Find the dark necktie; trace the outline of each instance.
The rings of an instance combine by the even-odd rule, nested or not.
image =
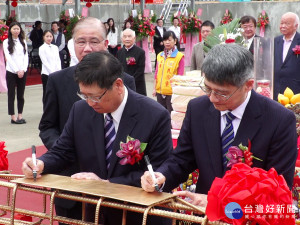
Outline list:
[[[113,121],[113,119],[110,113],[107,113],[105,119],[105,124],[104,128],[105,134],[105,147],[106,157],[107,169],[109,168],[110,164],[110,158],[112,153],[113,145],[116,135],[115,129]]]
[[[222,139],[222,148],[223,162],[223,166],[224,170],[226,169],[227,165],[227,161],[228,161],[226,157],[226,153],[227,153],[229,148],[234,140],[234,131],[232,122],[236,117],[230,112],[229,112],[225,114],[226,118],[226,125],[221,137]]]

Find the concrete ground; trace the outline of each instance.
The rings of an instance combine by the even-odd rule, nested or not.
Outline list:
[[[25,103],[23,112],[23,116],[28,123],[19,125],[17,124],[11,124],[10,120],[10,116],[8,115],[7,98],[7,93],[0,93],[0,141],[5,141],[6,146],[6,150],[10,153],[28,148],[34,145],[38,146],[43,144],[39,137],[39,133],[38,126],[41,118],[42,112],[42,85],[35,85],[31,86],[26,86],[25,93]],[[154,77],[152,73],[150,73],[145,75],[146,80],[147,92],[148,96],[152,98],[152,94]],[[151,54],[151,59],[154,68],[154,60],[155,54]]]

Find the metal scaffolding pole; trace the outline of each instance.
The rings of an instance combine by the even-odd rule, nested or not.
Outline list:
[[[145,4],[145,0],[140,0],[140,4],[141,12],[142,16],[144,14]]]
[[[80,0],[74,0],[75,2],[75,15],[80,15],[80,8],[81,4],[80,6]]]
[[[191,0],[191,9],[194,13],[195,9],[195,0]]]

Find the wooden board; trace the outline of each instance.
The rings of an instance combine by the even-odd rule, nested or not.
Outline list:
[[[35,181],[33,179],[21,178],[10,181],[12,182],[24,185],[28,185],[36,187],[40,187],[49,188],[60,190],[67,191],[101,197],[105,197],[110,199],[133,203],[136,204],[146,206],[152,205],[168,199],[175,198],[173,194],[153,192],[155,193],[146,193],[143,189],[131,186],[124,185],[94,180],[79,180],[73,179],[69,177],[49,174],[43,176]]]

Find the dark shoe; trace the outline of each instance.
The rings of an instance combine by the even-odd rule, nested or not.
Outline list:
[[[16,121],[12,120],[11,121],[12,124],[24,124],[27,122],[23,119],[17,120],[19,119],[17,119]]]
[[[26,121],[26,120],[22,118],[23,119],[21,119],[16,120],[22,123],[22,124],[27,122]]]
[[[23,123],[18,120],[14,121],[15,120],[11,120],[11,124],[21,124]]]

